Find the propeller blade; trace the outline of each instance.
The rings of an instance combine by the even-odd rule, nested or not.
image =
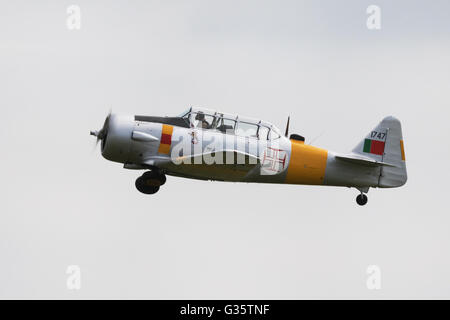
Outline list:
[[[91,131],[90,130],[90,135],[94,136],[97,138],[95,143],[94,150],[96,149],[99,142],[99,141],[103,141],[107,136],[109,127],[109,121],[112,113],[112,109],[110,109],[108,114],[105,120],[102,128],[98,131],[95,130]]]
[[[289,131],[290,116],[288,116],[287,124],[286,127],[285,136],[288,137]]]
[[[94,153],[97,148],[98,144],[98,141],[100,140],[96,139],[95,143],[93,145],[91,153]]]

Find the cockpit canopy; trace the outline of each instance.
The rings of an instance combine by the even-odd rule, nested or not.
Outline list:
[[[272,140],[280,137],[280,131],[273,125],[265,121],[242,117],[235,115],[227,114],[204,108],[192,107],[181,114],[180,117],[184,119],[189,124],[191,128],[199,128],[207,130],[212,130],[219,131],[226,134],[231,134],[262,139]]]

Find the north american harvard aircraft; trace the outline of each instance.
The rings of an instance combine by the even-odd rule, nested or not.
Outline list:
[[[108,114],[101,131],[90,131],[101,143],[101,152],[103,157],[111,161],[122,163],[126,169],[148,170],[135,181],[136,189],[145,194],[155,194],[166,181],[166,175],[197,179],[242,182],[338,186],[355,188],[360,191],[355,201],[360,205],[365,205],[368,200],[366,193],[372,188],[391,188],[403,186],[407,180],[404,146],[400,121],[391,116],[385,118],[359,142],[351,152],[342,154],[330,151],[307,144],[302,136],[295,134],[289,135],[289,117],[284,135],[272,123],[206,109],[193,107],[176,117],[166,117]]]

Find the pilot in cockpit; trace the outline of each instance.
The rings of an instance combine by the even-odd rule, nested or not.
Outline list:
[[[205,120],[205,116],[203,112],[199,111],[196,116],[195,119],[194,123],[194,127],[206,129],[209,128],[209,123]]]

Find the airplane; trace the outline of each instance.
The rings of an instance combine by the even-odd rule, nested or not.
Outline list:
[[[235,182],[316,185],[356,188],[359,192],[356,198],[357,204],[363,206],[368,202],[367,194],[370,188],[393,188],[403,186],[407,180],[404,145],[400,120],[390,116],[386,117],[372,130],[349,153],[337,153],[307,144],[304,137],[298,134],[289,134],[289,116],[284,136],[277,127],[268,122],[198,107],[192,107],[178,116],[168,117],[137,115],[122,115],[109,113],[101,130],[89,132],[101,142],[101,155],[108,160],[121,163],[125,169],[147,170],[134,182],[137,190],[145,194],[154,194],[165,184],[167,175],[203,180],[228,181]]]

